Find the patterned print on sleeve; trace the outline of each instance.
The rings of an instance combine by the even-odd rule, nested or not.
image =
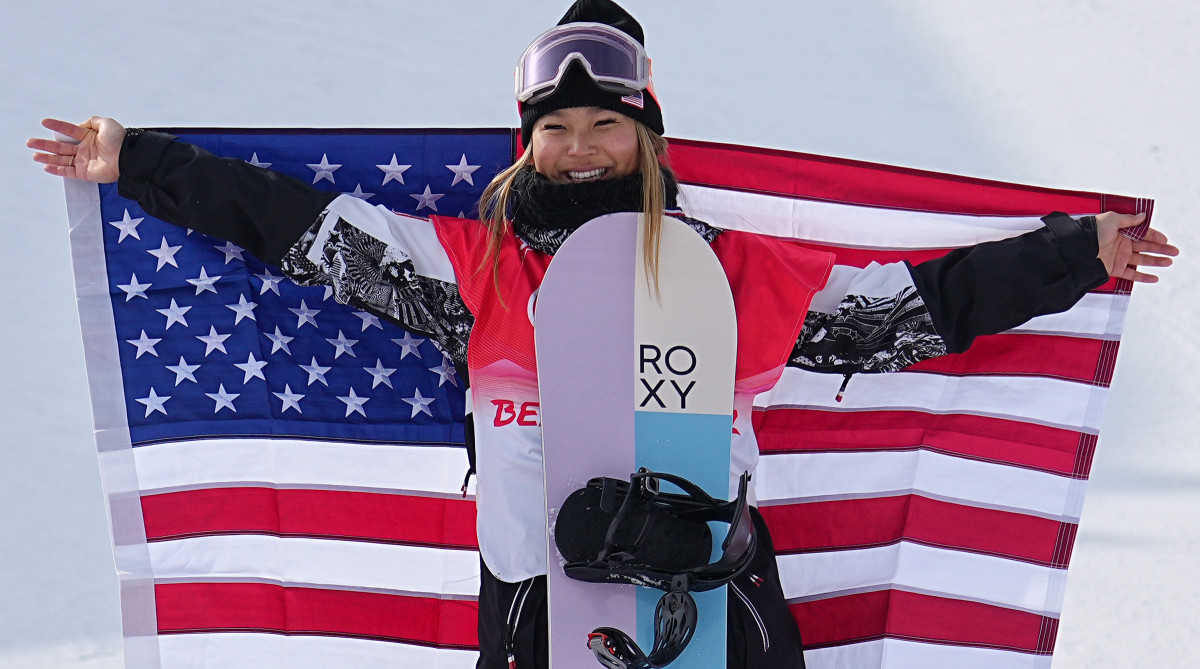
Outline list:
[[[936,331],[925,303],[914,287],[910,286],[893,295],[877,297],[847,294],[832,313],[809,311],[788,365],[816,371],[848,374],[890,372],[897,371],[923,360],[946,354],[946,344]]]
[[[336,300],[389,319],[417,333],[430,337],[455,363],[465,363],[468,338],[475,319],[462,301],[457,285],[417,274],[410,256],[402,250],[388,245],[340,219],[334,223],[321,254],[321,265],[314,264],[306,256],[327,216],[328,209],[284,257],[281,267],[287,275],[301,285],[326,285],[331,287]]]

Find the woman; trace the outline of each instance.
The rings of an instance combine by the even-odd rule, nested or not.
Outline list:
[[[580,0],[521,57],[517,93],[527,153],[488,186],[479,209],[484,223],[450,218],[416,219],[396,215],[351,197],[318,192],[302,182],[234,160],[220,159],[159,133],[124,128],[110,119],[93,118],[79,126],[49,119],[43,124],[80,142],[76,145],[34,138],[29,144],[51,175],[117,183],[121,193],[138,201],[151,215],[235,242],[300,282],[331,284],[339,300],[385,316],[434,339],[470,377],[477,407],[481,405],[494,361],[479,350],[488,341],[502,340],[501,357],[530,356],[532,328],[517,305],[538,286],[547,263],[564,239],[583,222],[613,211],[645,211],[652,247],[663,215],[679,217],[711,243],[720,258],[732,257],[753,243],[774,244],[773,249],[799,260],[808,252],[790,244],[758,241],[687,218],[677,208],[674,178],[658,163],[666,148],[661,110],[650,85],[641,29],[634,18],[608,0]],[[767,344],[779,351],[778,362],[839,374],[895,371],[927,357],[967,349],[974,337],[1010,328],[1036,315],[1064,310],[1109,276],[1152,282],[1137,266],[1168,266],[1175,249],[1154,229],[1137,243],[1118,233],[1143,218],[1109,213],[1076,221],[1064,215],[1048,215],[1046,228],[1009,240],[964,249],[914,267],[897,264],[841,274],[821,296],[821,310],[793,300],[781,287],[778,302],[805,316],[803,330]],[[536,425],[477,423],[481,569],[479,666],[545,666],[545,529],[541,495],[540,435]],[[731,585],[729,666],[802,667],[800,638],[779,589],[769,537],[756,514],[761,545],[754,564]],[[855,296],[894,300],[894,317],[867,332],[854,326]],[[757,454],[751,429],[734,449],[751,470]],[[570,59],[579,41],[588,30],[601,50],[581,59]],[[602,68],[604,54],[631,53],[628,70]],[[402,272],[379,272],[385,259],[401,259]],[[524,377],[522,389],[536,398],[536,379]],[[915,343],[896,345],[895,333],[902,331]],[[750,278],[732,273],[734,290]],[[1008,259],[1021,256],[1020,271]]]

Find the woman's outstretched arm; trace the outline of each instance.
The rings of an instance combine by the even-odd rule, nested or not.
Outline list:
[[[126,128],[111,118],[93,117],[78,125],[55,119],[45,119],[42,125],[77,142],[32,138],[26,144],[37,152],[33,157],[49,174],[99,183],[116,182],[121,195],[137,201],[151,216],[240,245],[265,262],[278,266],[290,247],[310,228],[337,194],[320,191],[296,178],[263,169],[238,159],[218,157],[199,147],[179,141],[165,133]]]
[[[915,266],[904,263],[836,271],[825,291],[815,299],[788,364],[820,372],[847,374],[897,371],[925,359],[968,349],[975,338],[1013,328],[1034,317],[1069,309],[1089,290],[1114,276],[1147,283],[1158,280],[1138,267],[1166,267],[1178,252],[1160,231],[1151,229],[1137,242],[1119,231],[1142,224],[1145,216],[1110,213],[1074,219],[1062,213],[1047,215],[1043,228],[1013,238],[962,248]]]

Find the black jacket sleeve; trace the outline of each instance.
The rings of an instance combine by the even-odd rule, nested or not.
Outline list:
[[[242,160],[218,157],[198,147],[179,141],[170,134],[129,128],[124,139],[119,159],[120,176],[117,184],[120,195],[137,201],[151,216],[238,244],[266,263],[278,266],[286,253],[315,222],[320,214],[338,194],[319,191],[300,180],[251,165]]]
[[[1108,273],[1099,259],[1094,216],[1078,220],[1057,212],[1044,217],[1045,227],[1013,238],[966,247],[918,265],[877,266],[862,284],[851,282],[834,310],[811,310],[787,364],[816,372],[844,374],[894,372],[931,357],[965,351],[978,336],[993,334],[1021,325],[1033,317],[1068,310],[1089,290],[1107,281]]]
[[[1055,212],[1043,218],[1046,227],[1010,239],[967,247],[909,268],[918,292],[924,301],[937,332],[944,340],[949,352],[964,352],[977,336],[997,333],[1017,326],[1036,316],[1060,312],[1070,308],[1090,290],[1108,281],[1107,270],[1099,259],[1094,215],[1077,220],[1061,212]]]

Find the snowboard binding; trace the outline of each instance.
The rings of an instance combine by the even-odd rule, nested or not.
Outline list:
[[[597,477],[565,499],[555,524],[555,543],[567,562],[563,569],[570,578],[589,582],[637,585],[665,591],[655,610],[655,641],[648,656],[629,635],[612,627],[598,627],[588,636],[588,644],[599,662],[610,669],[655,669],[666,666],[683,652],[696,629],[697,607],[690,593],[708,591],[726,584],[744,571],[755,554],[756,536],[747,501],[748,471],[740,477],[738,497],[733,501],[717,500],[693,483],[673,474],[652,472],[642,468],[627,481]],[[713,543],[708,521],[726,522],[729,526],[719,559],[710,563]],[[662,492],[660,482],[671,483],[683,493]]]

